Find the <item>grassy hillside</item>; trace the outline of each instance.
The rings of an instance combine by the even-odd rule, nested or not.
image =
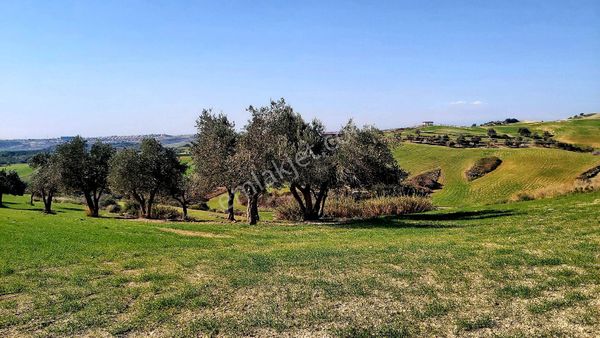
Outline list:
[[[24,181],[28,181],[29,178],[33,172],[33,170],[28,166],[30,165],[23,163],[19,163],[21,164],[13,164],[5,166],[0,166],[0,169],[13,170],[17,172],[18,174]]]
[[[499,148],[495,149],[463,149],[404,143],[393,150],[394,155],[402,167],[416,174],[439,167],[443,170],[441,181],[444,187],[433,195],[434,203],[443,206],[461,206],[491,204],[506,201],[520,192],[526,192],[554,185],[560,185],[574,182],[577,176],[592,166],[600,164],[600,157],[587,153],[579,153],[553,149],[536,148],[516,149]],[[498,156],[503,162],[496,170],[472,182],[467,181],[465,173],[478,159],[491,156]]]
[[[294,226],[147,222],[104,218],[92,219],[84,217],[80,205],[57,204],[57,215],[45,215],[27,205],[27,199],[7,196],[8,208],[0,208],[0,336],[102,336],[115,335],[198,336],[216,334],[236,336],[297,335],[382,336],[452,336],[457,335],[494,336],[592,336],[600,330],[598,252],[600,248],[600,192],[553,199],[412,215],[397,219],[375,220],[335,226],[300,225]]]
[[[591,147],[600,148],[600,114],[596,114],[587,118],[542,122],[523,122],[506,125],[493,126],[489,127],[466,127],[437,125],[418,128],[423,135],[448,135],[454,139],[460,134],[486,136],[488,128],[493,128],[500,134],[507,134],[514,137],[518,136],[518,128],[527,128],[533,132],[542,135],[545,130],[554,135],[554,139],[563,142],[575,144],[593,146]],[[406,135],[415,133],[416,129],[409,129],[404,132]]]

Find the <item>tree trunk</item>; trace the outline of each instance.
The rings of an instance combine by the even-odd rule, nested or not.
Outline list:
[[[188,219],[188,214],[187,203],[183,202],[185,203],[182,203],[183,219],[184,221]]]
[[[155,194],[154,192],[151,192],[149,198],[147,202],[147,205],[145,218],[149,219],[152,218],[152,208],[154,200]]]
[[[318,219],[322,216],[326,197],[328,191],[327,184],[322,184],[319,188],[319,192],[315,193],[309,184],[303,187],[293,182],[290,186],[290,191],[297,202],[303,215],[303,220],[305,221]],[[315,198],[313,203],[313,194]],[[300,191],[301,195],[297,192]]]
[[[253,194],[249,194],[248,198],[247,211],[247,215],[248,223],[251,225],[256,225],[259,219],[258,214],[258,208],[257,204],[258,200],[258,194],[252,193]]]
[[[89,192],[84,192],[84,195],[88,211],[88,216],[95,217],[97,217],[97,215],[94,215],[94,205],[92,197]]]
[[[52,208],[51,210],[53,195],[52,193],[48,193],[48,195],[43,194],[44,208],[44,212],[48,214],[51,214],[52,212]]]
[[[293,196],[299,205],[300,208],[302,213],[304,214],[306,210],[304,203],[302,199],[298,193],[296,183],[292,183],[290,186],[290,190]]]
[[[227,188],[228,198],[227,212],[229,221],[235,221],[234,208],[234,203],[235,193],[229,188]]]
[[[102,192],[101,190],[98,194],[94,193],[93,196],[92,215],[90,216],[95,217],[99,217],[99,201],[102,194]]]
[[[34,193],[31,193],[30,198],[30,205],[33,206],[34,204]]]
[[[3,195],[0,191],[0,207],[3,207],[2,201],[2,197]]]
[[[304,200],[305,208],[303,215],[303,220],[307,221],[308,220],[312,220],[316,218],[314,212],[314,206],[312,200],[312,192],[309,184],[305,187],[300,189],[303,195]]]

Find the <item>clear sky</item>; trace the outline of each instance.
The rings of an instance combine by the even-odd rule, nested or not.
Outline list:
[[[193,133],[195,120],[202,108],[210,107],[228,114],[241,127],[247,120],[246,106],[267,104],[269,99],[283,97],[307,118],[318,117],[332,130],[352,116],[359,124],[370,123],[382,128],[405,126],[425,120],[452,123],[469,123],[509,117],[550,120],[582,112],[600,111],[600,1],[314,1],[46,1],[4,0],[0,2],[0,139],[73,135],[96,136],[159,133]]]

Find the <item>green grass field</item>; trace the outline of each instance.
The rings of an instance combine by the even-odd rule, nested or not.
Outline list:
[[[24,181],[28,181],[28,180],[33,172],[33,170],[28,164],[22,163],[18,163],[20,164],[13,164],[4,166],[0,166],[0,169],[5,169],[8,171],[12,170],[17,172],[17,173]]]
[[[341,225],[261,225],[147,222],[109,218],[86,219],[80,205],[56,204],[57,215],[43,215],[37,207],[28,206],[25,197],[6,196],[7,208],[0,209],[0,336],[124,335],[195,336],[204,334],[245,335],[306,335],[363,336],[367,334],[394,336],[418,335],[591,336],[600,331],[600,260],[600,193],[587,193],[546,200],[457,209]]]
[[[587,153],[570,152],[556,149],[535,148],[515,149],[502,148],[492,149],[477,148],[473,149],[462,149],[437,146],[404,143],[394,149],[394,155],[401,167],[415,174],[439,167],[443,170],[441,181],[444,187],[433,194],[434,204],[442,206],[461,206],[480,205],[498,203],[506,201],[520,192],[528,192],[543,188],[564,184],[573,183],[578,175],[590,168],[600,164],[600,157]],[[468,182],[465,176],[465,171],[469,169],[477,159],[489,156],[497,156],[504,161],[496,170],[472,182]]]

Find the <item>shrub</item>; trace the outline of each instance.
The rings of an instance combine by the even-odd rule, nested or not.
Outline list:
[[[106,195],[102,197],[100,201],[100,206],[104,208],[106,208],[110,206],[118,204],[117,203],[117,201],[115,197],[111,195]]]
[[[430,194],[435,190],[442,188],[442,184],[438,183],[441,176],[441,170],[442,169],[438,168],[433,170],[422,173],[412,177],[405,181],[403,185],[407,187],[407,192],[423,196]]]
[[[394,216],[412,213],[424,212],[434,209],[430,199],[421,197],[405,196],[401,196],[399,197],[382,197],[366,200],[361,203],[363,207],[362,209],[363,213],[362,217],[371,218],[369,217],[387,216],[391,215]]]
[[[135,202],[130,200],[126,200],[124,203],[122,210],[122,215],[126,216],[127,217],[135,217],[135,218],[139,217],[141,209],[139,205]]]
[[[577,177],[580,180],[590,180],[600,174],[600,165],[598,165],[588,170],[581,174]]]
[[[106,207],[106,210],[110,213],[121,213],[122,209],[120,205],[118,204],[111,204]]]
[[[536,198],[530,194],[526,193],[520,193],[516,195],[515,200],[518,201],[528,201],[533,200]]]
[[[477,179],[494,170],[502,163],[502,160],[497,157],[493,156],[492,157],[488,157],[480,159],[466,172],[467,179],[470,181]]]
[[[345,196],[339,196],[341,197],[332,198],[327,200],[325,206],[325,213],[327,216],[341,218],[352,218],[361,217],[362,213],[361,202],[355,200],[354,198]]]
[[[382,216],[396,216],[405,214],[429,211],[435,209],[429,198],[413,196],[398,196],[396,197],[380,197],[359,201],[353,199],[348,197],[338,197],[330,199],[325,206],[325,214],[330,217],[341,218],[370,218]]]
[[[275,208],[275,218],[283,220],[298,221],[302,221],[303,215],[296,201],[289,198],[288,199],[282,200],[281,204]]]
[[[152,214],[152,218],[166,220],[172,220],[183,219],[183,215],[182,214],[178,209],[171,207],[159,205],[157,205],[153,207]]]

